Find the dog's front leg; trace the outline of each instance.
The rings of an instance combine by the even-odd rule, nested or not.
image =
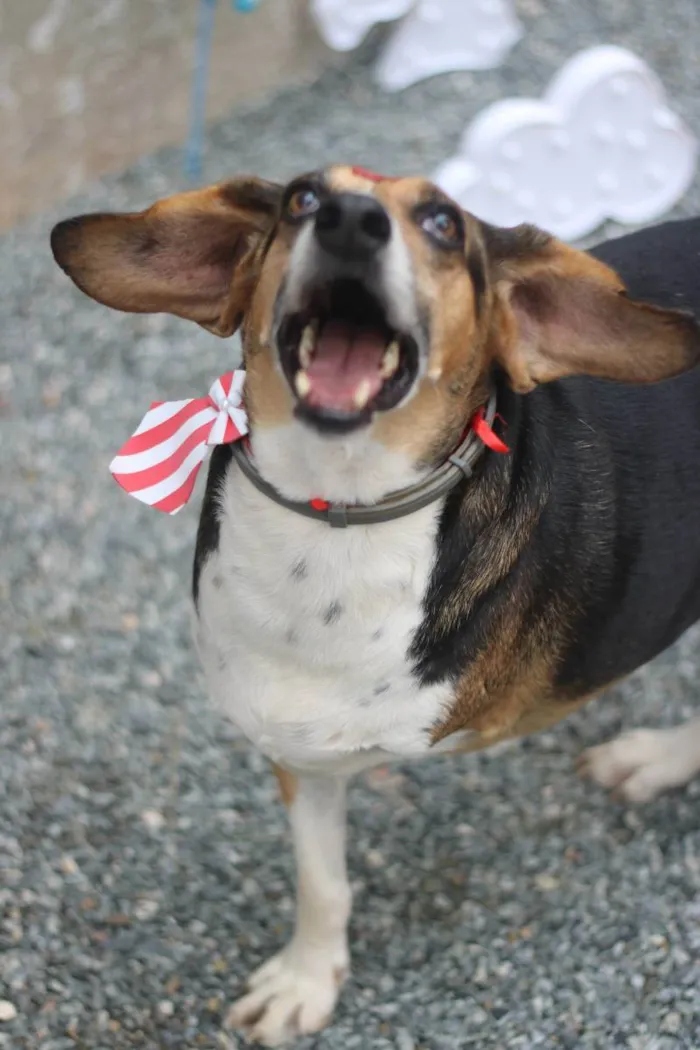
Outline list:
[[[346,779],[324,776],[295,776],[277,769],[292,828],[297,870],[297,906],[295,931],[288,946],[252,975],[249,982],[250,992],[233,1007],[229,1017],[234,1026],[247,1028],[251,1038],[268,1046],[276,1046],[297,1035],[318,1031],[328,1022],[335,1006],[341,984],[348,971],[347,925],[351,906],[351,895],[345,864]]]

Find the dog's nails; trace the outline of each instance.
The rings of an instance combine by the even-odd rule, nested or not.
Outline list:
[[[353,405],[359,410],[365,407],[369,400],[371,391],[371,385],[369,381],[365,379],[361,381],[353,396]]]
[[[295,376],[294,383],[297,394],[302,398],[305,398],[311,390],[311,382],[307,373],[302,369],[297,372]]]

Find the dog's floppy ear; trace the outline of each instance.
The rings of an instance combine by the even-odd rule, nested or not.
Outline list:
[[[56,261],[81,290],[104,305],[127,312],[146,313],[166,312],[189,319],[224,337],[237,329],[256,281],[261,246],[276,220],[282,189],[276,184],[253,178],[238,178],[208,188],[174,195],[139,213],[84,215],[61,222],[52,230],[51,245]]]
[[[531,225],[502,229],[480,224],[490,267],[495,300],[494,324],[491,335],[493,355],[507,371],[515,391],[526,393],[539,383],[573,375],[587,375],[628,382],[653,382],[676,375],[694,366],[700,359],[700,329],[693,316],[632,301],[626,296],[623,283],[612,270],[588,254],[569,247]]]

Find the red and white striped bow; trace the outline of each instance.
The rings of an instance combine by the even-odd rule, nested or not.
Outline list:
[[[247,415],[243,403],[244,370],[236,370],[227,373],[215,381],[206,397],[166,402],[154,402],[137,429],[110,464],[110,471],[123,489],[139,500],[164,512],[175,515],[190,498],[198,471],[210,446],[235,442],[248,433]]]

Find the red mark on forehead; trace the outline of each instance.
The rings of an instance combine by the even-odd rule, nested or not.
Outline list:
[[[397,177],[386,176],[379,174],[360,166],[353,166],[351,170],[353,174],[371,181],[378,183],[384,181],[397,181]]]

